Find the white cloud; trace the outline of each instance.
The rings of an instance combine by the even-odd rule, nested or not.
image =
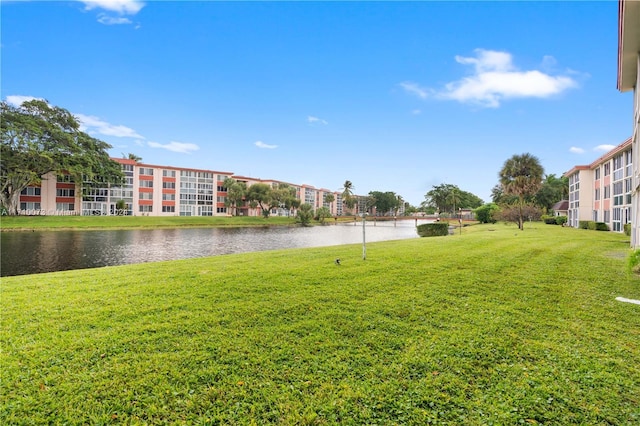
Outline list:
[[[411,111],[411,114],[414,115],[419,115],[423,112],[419,109],[415,109]]]
[[[428,96],[428,89],[423,88],[418,85],[417,83],[411,82],[403,82],[399,84],[405,91],[422,99],[426,99]]]
[[[569,150],[572,153],[581,154],[585,152],[585,150],[581,148],[572,146]]]
[[[190,143],[187,143],[172,141],[167,144],[162,144],[155,142],[148,142],[148,146],[154,148],[159,148],[168,150],[174,152],[183,153],[187,153],[187,154],[200,149],[198,145]]]
[[[91,134],[99,134],[109,136],[134,138],[137,139],[144,139],[144,137],[139,134],[134,130],[128,127],[121,125],[114,125],[104,121],[97,117],[80,114],[74,114],[81,124],[81,130]]]
[[[100,14],[98,20],[101,23],[107,25],[131,24],[132,22],[130,19],[122,17],[114,17],[103,14]]]
[[[607,152],[615,148],[616,146],[614,145],[606,144],[602,144],[597,146],[594,148],[594,151],[603,151]]]
[[[434,97],[479,105],[485,107],[498,108],[503,100],[518,98],[547,98],[561,93],[569,89],[577,87],[578,83],[572,78],[565,75],[553,75],[537,70],[520,70],[515,67],[511,53],[479,49],[475,49],[476,57],[455,56],[455,60],[460,64],[473,66],[473,73],[469,76],[446,84],[442,90],[433,91]],[[407,82],[399,84],[408,92],[413,93],[424,100],[432,90],[420,87],[416,83]],[[555,64],[555,59],[546,55],[543,60],[543,67],[548,67]]]
[[[278,147],[277,145],[273,145],[265,144],[264,142],[260,141],[256,141],[255,144],[256,147],[263,149],[274,149]]]
[[[133,24],[133,23],[130,19],[125,17],[127,15],[135,15],[145,6],[144,2],[137,0],[80,0],[85,6],[85,10],[101,9],[107,12],[98,13],[98,22],[105,25]],[[135,29],[139,28],[138,24]]]
[[[308,116],[307,118],[307,122],[311,124],[322,124],[326,125],[329,123],[325,120],[317,117],[312,116]]]
[[[6,97],[6,102],[11,105],[18,107],[22,105],[22,103],[33,100],[44,100],[44,99],[31,96],[15,95],[11,95]]]
[[[111,12],[115,12],[121,15],[134,15],[140,11],[145,6],[144,2],[137,0],[79,0],[86,5],[85,6],[86,10],[91,10],[97,8],[107,10]]]

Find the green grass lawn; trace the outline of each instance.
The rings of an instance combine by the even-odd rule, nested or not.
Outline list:
[[[628,238],[619,234],[531,224],[522,232],[513,226],[500,224],[466,227],[461,235],[367,244],[367,260],[363,262],[359,245],[242,254],[199,259],[2,278],[1,375],[0,424],[331,424],[568,425],[628,425],[640,423],[640,306],[614,300],[618,296],[640,300],[640,280],[626,269]]]
[[[164,217],[142,216],[2,216],[0,220],[0,228],[5,231],[24,230],[87,229],[116,229],[139,228],[166,228],[189,227],[252,226],[289,225],[295,224],[295,218],[279,217],[274,216],[267,219],[260,217],[200,217],[168,216]]]

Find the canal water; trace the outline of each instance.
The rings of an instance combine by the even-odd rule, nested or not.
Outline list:
[[[230,228],[192,228],[137,230],[7,232],[0,232],[0,276],[9,276],[137,263],[171,260],[280,249],[326,246],[361,243],[363,238],[363,228],[361,223],[306,227]],[[371,242],[414,238],[418,237],[414,219],[394,222],[367,222],[365,229],[366,241]]]

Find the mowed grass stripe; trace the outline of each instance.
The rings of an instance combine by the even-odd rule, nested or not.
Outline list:
[[[464,227],[462,235],[367,244],[367,261],[362,261],[360,245],[277,251],[6,278],[2,279],[2,422],[7,424],[52,423],[349,424],[536,424],[632,424],[640,419],[640,312],[637,306],[614,301],[615,296],[640,298],[639,280],[627,272],[628,240],[622,235],[528,223],[524,232],[506,225]]]

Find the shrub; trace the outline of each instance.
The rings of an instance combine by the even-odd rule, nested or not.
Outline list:
[[[494,203],[487,203],[475,209],[474,211],[476,219],[481,223],[495,223],[496,221],[495,217],[496,213],[500,211],[500,207]]]
[[[636,250],[631,253],[631,254],[628,259],[628,268],[632,273],[639,274],[640,272],[640,250]]]
[[[557,224],[556,219],[554,216],[544,215],[540,217],[545,224],[553,224],[553,225]]]
[[[437,223],[432,223],[419,225],[417,228],[418,235],[422,237],[439,236],[444,236],[448,235],[449,224],[446,222],[439,222]]]
[[[589,229],[589,222],[591,221],[579,221],[579,225],[578,228],[581,229]]]
[[[632,224],[628,223],[624,225],[624,234],[627,236],[631,236],[631,225]]]
[[[568,219],[568,217],[566,216],[556,216],[555,219],[556,224],[563,226],[567,223]]]
[[[603,222],[594,222],[595,226],[595,230],[600,231],[609,231],[609,228],[607,224]]]

